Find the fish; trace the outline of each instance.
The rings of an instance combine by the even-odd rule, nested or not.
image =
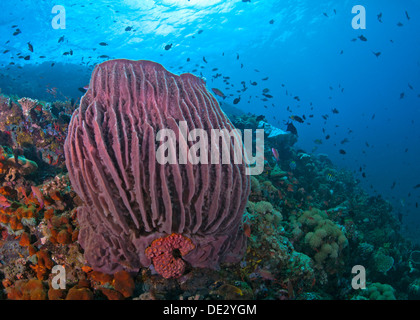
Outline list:
[[[366,40],[367,42],[367,38],[365,36],[361,35],[357,37],[360,39],[360,40],[365,42]]]
[[[133,27],[129,26],[125,28],[125,31],[130,31],[133,29],[131,28]]]
[[[274,158],[275,158],[276,162],[280,161],[279,160],[279,154],[277,150],[276,148],[275,150],[274,146],[271,150]]]
[[[221,90],[220,90],[216,88],[212,88],[211,90],[218,96],[222,97],[224,100],[226,97]]]
[[[330,139],[330,135],[328,133],[325,137],[326,140]]]
[[[233,102],[233,104],[238,104],[240,101],[240,97],[236,98],[235,98]]]
[[[78,90],[83,93],[87,92],[86,91],[83,87],[79,87]]]
[[[409,16],[407,11],[405,11],[405,13],[407,20],[410,20],[410,16]]]
[[[273,19],[269,21],[269,24],[274,24],[275,21]]]
[[[171,49],[172,45],[173,44],[167,44],[164,48],[166,51]]]
[[[408,82],[408,87],[412,90],[414,90],[413,86],[409,83]]]
[[[300,123],[303,123],[304,121],[302,118],[296,115],[291,115],[293,116],[289,116],[291,117],[289,118]]]
[[[62,36],[58,39],[58,43],[63,42],[65,37],[63,36]]]
[[[99,45],[104,46],[108,46],[108,44],[104,42],[100,42]]]
[[[322,144],[322,140],[320,139],[316,139],[315,138],[314,143],[320,145]]]
[[[28,56],[30,55],[26,56],[22,59],[26,60],[30,60],[30,56]]]
[[[22,33],[20,29],[16,29],[14,33],[13,32],[13,36],[15,36],[21,33]]]
[[[396,181],[395,180],[391,186],[391,189],[394,189],[396,185]]]
[[[324,12],[323,11],[323,15],[326,17],[328,17],[328,14]]]
[[[400,22],[398,22],[397,25],[398,27],[402,27],[404,25]]]
[[[382,23],[381,17],[382,19],[382,13],[379,13],[377,16],[378,21],[381,23]]]
[[[102,55],[100,56],[99,57],[99,58],[103,59],[107,59],[110,57],[107,55]]]
[[[35,186],[31,186],[31,189],[34,196],[35,196],[39,203],[41,208],[41,210],[44,206],[43,196],[39,188]]]
[[[346,153],[347,152],[343,149],[341,149],[340,148],[339,153],[345,155]]]
[[[414,186],[413,189],[417,189],[420,188],[420,184],[418,184]]]
[[[206,63],[208,63],[205,57],[203,55],[203,61]]]
[[[405,93],[403,92],[401,93],[400,94],[400,99],[403,99],[405,95]]]
[[[250,84],[254,86],[258,85],[257,84],[257,82],[253,81],[255,82],[250,81]]]
[[[265,81],[269,79],[269,77],[266,77],[261,79],[263,81]]]
[[[374,52],[372,51],[373,54],[378,58],[381,54],[381,52]]]
[[[340,112],[335,108],[333,108],[332,111],[333,114],[337,114]]]
[[[30,42],[26,43],[28,44],[28,47],[29,51],[34,52],[34,50],[33,46]]]

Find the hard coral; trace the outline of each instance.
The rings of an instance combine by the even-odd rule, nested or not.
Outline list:
[[[145,250],[153,240],[175,232],[189,237],[195,243],[195,249],[185,258],[194,267],[206,267],[215,268],[222,262],[239,262],[245,251],[246,239],[240,228],[242,217],[250,190],[250,180],[244,163],[232,163],[237,149],[242,150],[242,143],[231,122],[222,111],[213,95],[207,91],[204,81],[190,74],[174,75],[158,64],[150,61],[110,60],[96,66],[90,82],[89,88],[71,119],[65,144],[65,158],[72,187],[85,204],[77,210],[80,228],[79,241],[84,250],[86,260],[95,270],[110,273],[120,270],[137,271],[142,266],[149,266],[151,261],[145,254]],[[215,143],[218,150],[228,150],[222,153],[230,156],[231,162],[227,165],[221,151],[216,160],[212,148],[205,150],[205,155],[212,158],[212,164],[199,163],[194,165],[189,161],[174,164],[157,162],[158,152],[164,145],[173,151],[180,146],[185,150],[194,146],[194,142],[187,139],[182,132],[195,129],[231,131],[230,139],[220,139]],[[157,133],[162,129],[171,129],[175,135],[170,143],[156,142]]]
[[[151,246],[146,249],[146,256],[152,260],[156,271],[165,278],[177,278],[183,274],[185,270],[186,264],[180,257],[177,257],[178,251],[180,256],[184,256],[194,249],[194,245],[191,240],[179,234],[174,233],[168,236],[154,240],[151,245]]]

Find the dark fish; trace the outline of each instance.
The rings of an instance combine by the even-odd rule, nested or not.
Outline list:
[[[409,83],[408,82],[408,86],[412,91],[414,89],[412,85]]]
[[[239,54],[237,52],[237,60],[239,60]]]
[[[290,132],[295,135],[296,135],[297,137],[298,133],[296,128],[291,121],[287,123],[287,125],[286,132]]]
[[[46,58],[46,56],[42,55],[43,56],[39,56],[39,58],[44,59],[42,58]]]
[[[341,56],[344,52],[342,49],[340,52],[340,54]]]
[[[373,114],[371,120],[374,120],[376,115],[377,114]]]
[[[391,187],[391,189],[394,189],[396,185],[396,181],[394,181]]]
[[[381,54],[381,52],[374,52],[372,51],[373,54],[378,58]]]
[[[407,20],[410,20],[410,18],[407,11],[405,11],[405,14],[407,18]]]
[[[85,93],[87,90],[81,87],[79,87],[78,90],[83,93]]]
[[[245,2],[243,3],[247,2],[251,2],[251,0],[242,0],[242,2]]]
[[[233,104],[238,104],[240,101],[240,97],[237,97],[239,98],[235,98],[233,101]]]
[[[381,23],[382,23],[381,17],[382,19],[382,13],[379,13],[377,16],[378,21]]]
[[[366,173],[364,171],[362,174],[363,179],[364,178],[366,178]]]
[[[338,114],[340,112],[335,108],[333,109],[332,110],[333,115],[334,114]]]
[[[125,28],[125,31],[130,31],[133,29],[131,28],[133,27],[129,26]]]
[[[269,91],[269,89],[268,88],[264,88],[263,91],[263,93],[268,93]]]
[[[218,96],[222,97],[224,99],[226,97],[221,90],[220,90],[216,88],[212,88],[212,91]]]
[[[291,115],[293,116],[290,116],[290,119],[294,120],[300,123],[302,123],[305,121],[300,117],[295,115]]]
[[[169,44],[165,46],[164,49],[166,50],[170,50],[172,46],[172,44]]]
[[[401,93],[400,94],[400,99],[403,99],[405,95],[405,93],[403,92]]]
[[[324,12],[323,15],[326,17],[328,17],[328,14]]]
[[[3,53],[4,54],[10,51],[11,50],[7,50],[3,51]]]
[[[257,84],[257,82],[251,82],[250,80],[250,84],[254,86],[258,85]]]
[[[400,22],[398,22],[397,25],[398,27],[402,27],[404,25]]]
[[[358,37],[361,41],[367,41],[367,38],[365,36],[361,35]]]
[[[25,55],[24,60],[30,60],[30,56],[28,56],[30,55],[26,56]]]
[[[420,188],[420,184],[418,184],[414,186],[413,189],[417,189]]]
[[[204,56],[203,55],[203,60],[206,64],[207,62]]]
[[[28,44],[27,42],[29,51],[34,52],[34,50],[32,45],[29,41]]]
[[[344,139],[340,142],[340,144],[344,144],[349,142],[350,141],[346,138]]]
[[[328,133],[325,138],[326,140],[330,139],[330,135]]]
[[[270,24],[274,24],[274,20],[273,19],[269,21]]]
[[[212,71],[217,71],[219,69],[217,68],[213,68]]]
[[[108,46],[108,44],[104,42],[100,42],[99,45],[104,46]]]
[[[201,29],[196,33],[200,34],[204,31]]]
[[[58,43],[65,41],[64,40],[64,36],[62,36],[58,39]]]
[[[190,58],[186,58],[188,59],[185,61],[189,62],[190,60]]]
[[[20,29],[16,29],[14,33],[13,32],[13,36],[15,36],[21,33],[22,33]]]
[[[99,57],[99,58],[104,59],[106,59],[110,57],[107,55],[102,55],[100,56]]]
[[[19,25],[12,25],[11,28],[15,28]]]
[[[268,98],[273,98],[273,96],[269,94],[263,93],[264,96]]]
[[[299,101],[300,101],[300,100],[299,96],[296,96],[292,98],[296,100]]]
[[[269,77],[266,77],[262,79],[261,80],[265,81],[269,79]]]
[[[345,155],[346,153],[346,151],[342,149],[341,150],[340,148],[339,153]]]

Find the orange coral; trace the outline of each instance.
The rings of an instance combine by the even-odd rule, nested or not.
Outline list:
[[[65,299],[66,300],[93,300],[94,296],[92,292],[92,291],[87,288],[84,287],[80,288],[76,286],[70,289]]]
[[[15,282],[14,286],[11,286],[6,289],[8,299],[13,300],[47,300],[47,294],[42,281],[34,279],[30,280],[20,280]]]
[[[133,279],[128,272],[124,271],[119,271],[114,274],[114,279],[112,283],[113,287],[119,292],[126,298],[130,297],[133,293],[134,292],[135,284]]]
[[[37,277],[39,280],[43,280],[48,270],[51,270],[53,266],[53,262],[46,251],[41,250],[41,251],[36,252],[36,254],[38,261],[36,265],[31,267],[36,273]]]
[[[30,237],[28,233],[24,232],[23,232],[20,239],[19,244],[20,246],[25,247],[30,245]]]

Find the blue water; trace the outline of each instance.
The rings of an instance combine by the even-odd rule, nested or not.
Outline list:
[[[0,1],[0,87],[3,93],[42,99],[77,98],[83,94],[78,89],[88,84],[92,69],[96,64],[111,58],[146,59],[158,62],[174,73],[191,72],[206,79],[209,88],[219,88],[227,97],[224,102],[230,103],[240,95],[242,99],[236,106],[246,112],[265,115],[270,122],[283,128],[290,115],[305,115],[307,119],[304,124],[296,124],[299,134],[297,146],[311,152],[328,154],[336,166],[352,169],[364,188],[373,194],[380,194],[392,203],[395,213],[402,213],[404,228],[408,236],[414,239],[419,238],[420,215],[415,203],[420,201],[420,189],[412,188],[420,182],[420,128],[418,124],[420,112],[420,4],[416,1],[308,1],[252,0],[248,3],[237,0],[185,0],[63,1],[58,2],[48,1]],[[366,10],[366,30],[352,29],[353,5],[363,5]],[[54,17],[52,7],[58,4],[65,8],[66,29],[54,29],[51,23]],[[273,98],[261,101],[263,88],[268,88]],[[243,87],[240,81],[245,81],[248,90],[243,93],[235,92]],[[222,77],[212,78],[218,73],[230,78],[227,86]],[[57,96],[53,97],[46,89],[56,88]],[[19,59],[18,55],[31,56],[29,60]],[[28,41],[33,45],[34,53],[28,50]],[[315,138],[324,142],[320,145],[314,143]],[[340,148],[346,150],[345,156],[339,153]],[[361,34],[368,40],[360,41]],[[21,33],[13,35],[17,28]],[[170,50],[164,48],[172,43]],[[373,52],[381,53],[377,58]],[[382,12],[381,22],[377,19]],[[333,113],[335,107],[340,113]]]

